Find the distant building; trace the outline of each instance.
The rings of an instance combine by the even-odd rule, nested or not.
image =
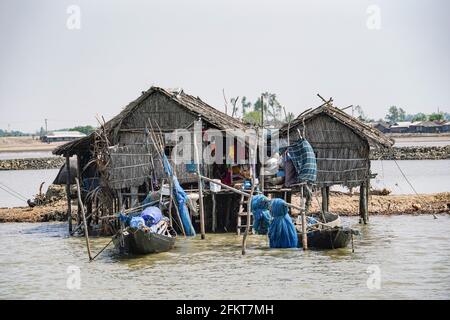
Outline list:
[[[412,124],[412,122],[406,121],[401,121],[393,124],[390,128],[390,133],[406,133],[410,132],[410,127]]]
[[[390,125],[387,123],[383,121],[378,121],[376,122],[367,124],[369,125],[383,133],[389,133],[390,131]]]
[[[86,134],[76,131],[55,131],[41,137],[41,140],[48,143],[52,142],[65,141],[71,141],[76,140],[80,138],[82,138],[86,136]]]
[[[442,132],[450,132],[450,121],[446,121],[448,122],[444,122],[442,125]]]
[[[410,125],[410,132],[415,133],[438,133],[442,132],[442,124],[438,123],[439,122],[427,121],[423,121],[419,122],[416,122]]]

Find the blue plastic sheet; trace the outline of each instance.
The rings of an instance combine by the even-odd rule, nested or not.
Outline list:
[[[293,223],[288,213],[288,209],[284,200],[280,199],[272,199],[271,210],[273,216],[273,220],[269,228],[269,242],[271,248],[297,248],[298,240],[297,232]]]
[[[251,205],[254,218],[253,229],[256,233],[264,235],[268,233],[269,226],[272,219],[269,210],[270,200],[266,196],[262,195],[257,195],[252,198],[252,203]]]
[[[188,209],[186,204],[188,199],[187,195],[183,188],[180,185],[177,177],[173,175],[172,169],[166,156],[164,154],[163,159],[163,163],[165,172],[173,178],[173,191],[179,211],[181,219],[186,235],[187,236],[195,236],[196,234],[189,215]]]
[[[147,207],[141,214],[141,216],[144,220],[146,225],[149,227],[160,222],[163,217],[162,214],[161,210],[157,207],[152,206],[154,207]]]

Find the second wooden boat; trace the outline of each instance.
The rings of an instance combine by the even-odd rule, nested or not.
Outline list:
[[[308,226],[307,237],[308,248],[315,249],[334,249],[347,247],[353,236],[359,232],[347,227],[342,227],[339,215],[327,212],[322,215],[314,217],[321,222],[315,225]],[[299,247],[302,247],[302,236],[301,232],[298,232],[299,242]],[[297,229],[301,231],[301,228]]]
[[[140,229],[127,228],[125,231],[113,238],[113,242],[116,248],[122,254],[149,254],[169,251],[174,247],[176,239],[176,234],[173,229],[169,229],[168,234],[161,234],[149,232],[145,232],[144,230]]]

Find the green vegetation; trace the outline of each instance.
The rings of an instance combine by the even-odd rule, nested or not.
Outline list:
[[[85,134],[88,135],[95,131],[97,129],[89,125],[85,125],[87,126],[78,126],[71,128],[65,129],[61,129],[61,131],[77,131]]]
[[[389,107],[387,115],[386,114],[385,119],[390,123],[394,123],[400,121],[407,121],[406,118],[406,112],[401,108],[399,108],[395,106],[390,106],[392,107]]]
[[[278,100],[276,94],[264,91],[254,104],[244,96],[241,99],[238,97],[230,99],[233,106],[232,116],[237,116],[240,110],[243,121],[253,124],[261,124],[262,119],[261,115],[261,111],[264,110],[264,123],[267,124],[278,126],[295,118],[294,114],[290,112],[286,113],[285,109]],[[240,100],[240,108],[236,103]]]
[[[9,131],[1,129],[0,130],[0,137],[11,137],[24,136],[28,136],[29,134],[24,133],[20,131]]]
[[[450,120],[450,114],[442,112],[436,113],[426,114],[421,112],[416,114],[408,114],[401,108],[395,106],[391,106],[388,111],[387,115],[385,116],[385,120],[390,123],[394,123],[400,121],[414,121],[412,122],[421,121],[441,121]]]

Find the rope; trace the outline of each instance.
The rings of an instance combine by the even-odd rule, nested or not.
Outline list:
[[[0,183],[0,189],[4,190],[6,192],[16,198],[22,201],[28,202],[27,201],[28,199],[23,196],[19,193],[17,192],[5,185]]]
[[[10,187],[9,187],[6,185],[0,182],[0,186],[1,185],[6,188],[18,195],[25,199],[27,199],[27,197],[26,197],[13,189]]]
[[[393,162],[394,161],[400,172],[405,180],[410,186],[411,188],[414,192],[419,198],[419,199],[422,203],[423,204],[427,204],[421,200],[420,197],[419,193],[416,190],[412,184],[406,176],[405,174],[400,167],[396,160],[394,158]],[[435,219],[437,219],[437,217],[434,213],[432,214]]]

